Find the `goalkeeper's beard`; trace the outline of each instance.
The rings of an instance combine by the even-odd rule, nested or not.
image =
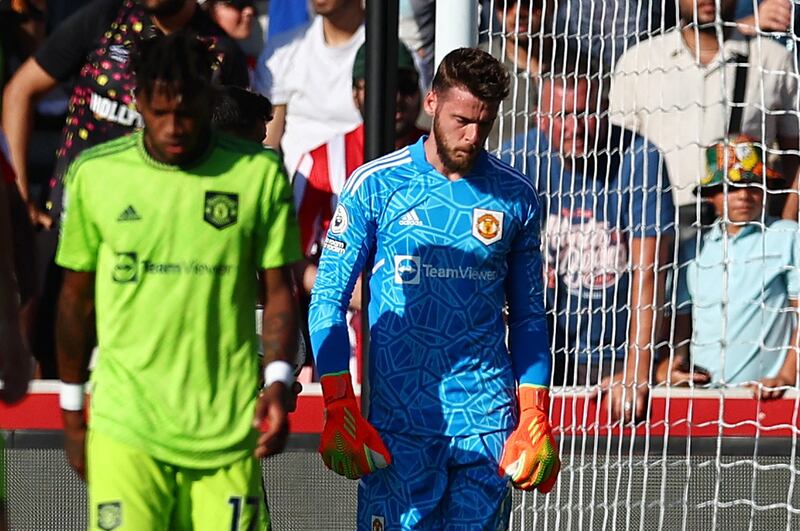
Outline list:
[[[448,144],[443,133],[438,125],[438,121],[434,116],[433,125],[433,134],[436,147],[437,153],[442,164],[448,171],[462,174],[467,173],[472,167],[482,148],[476,148],[470,152],[463,150],[457,150]],[[460,158],[456,159],[456,153],[460,153],[465,154]]]

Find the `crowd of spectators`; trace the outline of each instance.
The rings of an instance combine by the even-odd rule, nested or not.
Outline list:
[[[613,0],[494,0],[483,5],[480,46],[502,60],[512,75],[511,94],[501,105],[487,148],[531,178],[543,203],[542,250],[556,385],[600,386],[614,393],[636,391],[635,413],[642,414],[649,384],[750,385],[765,399],[797,385],[797,294],[800,289],[798,215],[799,96],[794,13],[789,0],[683,0],[672,2]],[[61,179],[70,161],[84,148],[129,133],[139,125],[127,64],[130,47],[150,34],[190,26],[219,50],[218,82],[223,85],[214,118],[219,128],[278,149],[292,181],[306,260],[296,271],[303,298],[313,286],[321,243],[345,180],[364,161],[365,9],[362,0],[299,0],[280,2],[239,0],[98,0],[65,4],[38,0],[0,1],[0,83],[3,87],[2,123],[17,186],[6,185],[5,196],[27,204],[27,214],[11,219],[22,307],[20,322],[25,343],[38,361],[36,377],[55,378],[54,308],[60,280],[52,255],[57,234]],[[401,0],[401,34],[408,44],[399,46],[396,127],[398,149],[426,134],[419,115],[422,98],[432,76],[434,1]],[[64,122],[57,150],[42,150],[40,132],[54,113]],[[258,18],[270,11],[260,54],[242,52]],[[359,296],[351,302],[354,346],[358,343]],[[42,166],[40,152],[46,152],[47,179],[32,169]]]

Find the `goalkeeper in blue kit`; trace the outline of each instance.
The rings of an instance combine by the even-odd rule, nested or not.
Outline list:
[[[548,492],[554,486],[560,465],[548,418],[551,361],[544,309],[542,261],[540,251],[540,205],[530,180],[482,149],[501,102],[508,94],[509,74],[490,54],[474,49],[458,49],[444,57],[423,106],[433,118],[431,135],[410,146],[359,167],[346,182],[329,228],[310,308],[311,339],[324,396],[326,419],[319,450],[327,467],[349,478],[359,478],[358,529],[496,529],[508,526],[512,486]],[[361,417],[347,370],[350,351],[345,315],[355,282],[368,261],[370,265],[370,419]],[[508,304],[508,346],[502,310]]]

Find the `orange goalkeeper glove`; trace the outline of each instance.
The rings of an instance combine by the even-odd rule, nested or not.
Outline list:
[[[325,422],[320,442],[319,451],[326,466],[335,472],[350,479],[357,479],[377,469],[387,467],[391,462],[391,457],[375,428],[361,416],[355,398],[350,375],[347,371],[322,376],[320,380],[325,404]]]
[[[549,409],[549,389],[542,387],[522,384],[519,389],[520,417],[519,424],[506,442],[500,464],[500,474],[509,477],[515,487],[525,490],[536,488],[543,493],[549,492],[555,484],[560,467],[556,444],[551,432],[551,427],[548,419]]]

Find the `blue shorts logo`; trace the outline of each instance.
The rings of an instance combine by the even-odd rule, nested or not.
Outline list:
[[[420,283],[420,260],[418,256],[404,255],[396,255],[394,258],[395,271],[394,278],[396,284],[406,284],[415,285]]]

